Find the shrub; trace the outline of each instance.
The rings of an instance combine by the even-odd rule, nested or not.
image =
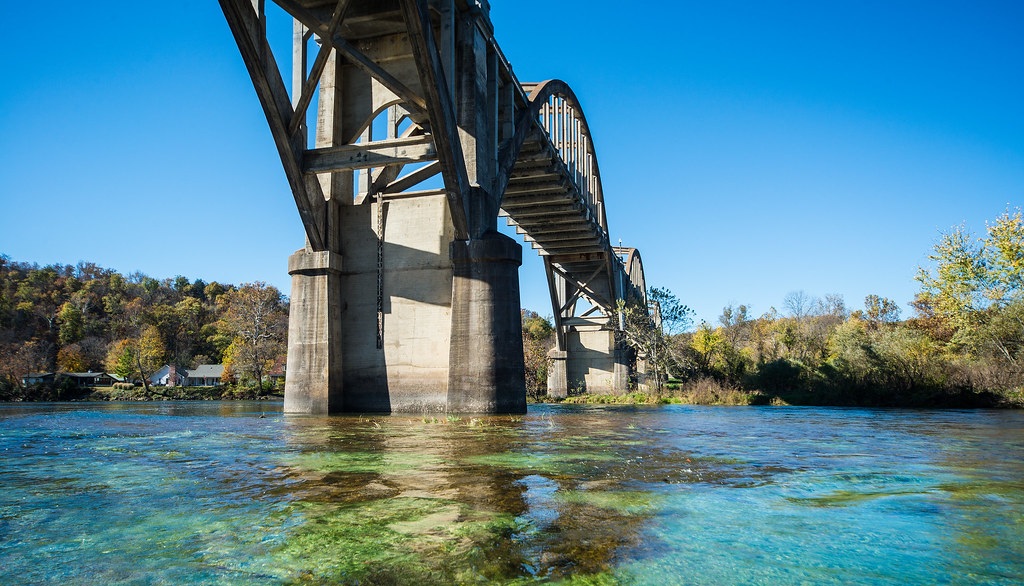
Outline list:
[[[757,391],[745,391],[739,387],[724,383],[714,378],[706,377],[687,382],[677,394],[683,403],[701,405],[740,405],[767,404],[770,398]]]
[[[754,386],[768,393],[780,394],[804,388],[805,384],[803,377],[803,365],[782,357],[761,366],[754,378]]]

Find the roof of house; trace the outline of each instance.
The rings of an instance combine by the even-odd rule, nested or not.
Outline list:
[[[280,355],[275,361],[269,370],[268,375],[273,377],[280,376],[284,377],[286,368],[286,358]]]
[[[76,378],[94,378],[98,376],[106,376],[112,378],[118,378],[115,376],[107,373],[101,372],[66,372],[61,375]]]
[[[190,369],[186,371],[186,376],[190,378],[219,378],[223,375],[224,369],[224,364],[202,364],[204,365],[199,365],[194,369]]]

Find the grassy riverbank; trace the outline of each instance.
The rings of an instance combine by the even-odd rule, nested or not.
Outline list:
[[[268,400],[279,399],[284,396],[276,391],[264,389],[260,391],[252,387],[151,387],[148,393],[142,386],[131,389],[99,388],[85,396],[84,400],[95,401],[131,401],[192,400]]]
[[[635,391],[617,394],[578,393],[563,399],[555,399],[542,395],[530,395],[530,403],[550,403],[608,405],[654,405],[677,404],[712,406],[747,406],[751,405],[932,408],[1024,408],[1024,389],[1013,389],[1002,393],[946,390],[942,389],[919,389],[901,392],[884,389],[848,389],[826,388],[774,392],[770,393],[759,390],[746,390],[729,386],[713,379],[702,379],[694,381],[667,384],[662,391]],[[283,391],[241,386],[197,387],[152,387],[148,390],[139,386],[134,388],[102,387],[86,389],[33,388],[24,393],[0,393],[0,402],[107,401],[202,401],[225,400],[282,400]]]
[[[0,395],[0,401],[11,402],[91,401],[176,401],[247,400],[280,400],[283,396],[281,391],[269,389],[258,390],[254,387],[236,386],[201,387],[162,387],[152,386],[148,390],[141,386],[130,388],[102,387],[75,389],[63,389],[54,387],[25,389],[24,393],[13,392]]]
[[[1024,389],[1013,389],[1002,393],[946,390],[942,389],[916,389],[900,392],[884,389],[831,389],[799,390],[768,393],[758,390],[745,390],[722,384],[712,379],[703,379],[679,385],[668,385],[661,392],[637,391],[619,394],[578,394],[562,399],[542,398],[541,402],[576,404],[646,405],[675,404],[718,406],[774,405],[930,408],[1024,408]]]

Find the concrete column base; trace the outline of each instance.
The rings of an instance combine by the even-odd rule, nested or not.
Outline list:
[[[471,241],[452,241],[450,250],[454,270],[447,407],[450,412],[483,413],[525,413],[526,399],[518,270],[522,257],[522,247],[509,237],[492,232],[479,239]]]
[[[568,397],[567,361],[567,352],[553,349],[548,352],[549,364],[547,386],[547,396],[554,398],[564,398]]]
[[[620,354],[620,352],[616,352],[616,360],[614,367],[612,381],[612,392],[615,394],[623,394],[629,391],[630,386],[631,368],[626,356]]]
[[[340,279],[341,255],[327,251],[317,252],[301,250],[289,257],[289,274],[293,277],[290,301],[289,330],[284,409],[288,413],[323,414],[341,411],[343,406]]]
[[[566,335],[566,350],[564,359],[565,385],[569,391],[582,391],[592,394],[623,394],[629,390],[632,374],[632,361],[631,350],[622,342],[618,340],[615,331],[606,327],[585,326],[573,328]]]

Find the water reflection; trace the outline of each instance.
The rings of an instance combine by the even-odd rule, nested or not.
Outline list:
[[[405,583],[425,579],[452,582],[591,574],[609,571],[616,550],[637,544],[644,519],[652,513],[654,496],[646,494],[640,485],[647,482],[639,444],[615,445],[621,434],[605,417],[587,418],[570,427],[551,418],[485,417],[477,418],[286,418],[285,429],[291,460],[287,466],[302,480],[289,488],[303,502],[306,522],[288,544],[286,558],[302,561],[293,571],[327,580],[393,580]]]
[[[992,412],[922,412],[825,409],[535,407],[524,417],[285,417],[275,404],[226,402],[80,405],[0,406],[0,583],[448,583],[582,580],[594,583],[964,582],[1024,580],[1024,414]]]

